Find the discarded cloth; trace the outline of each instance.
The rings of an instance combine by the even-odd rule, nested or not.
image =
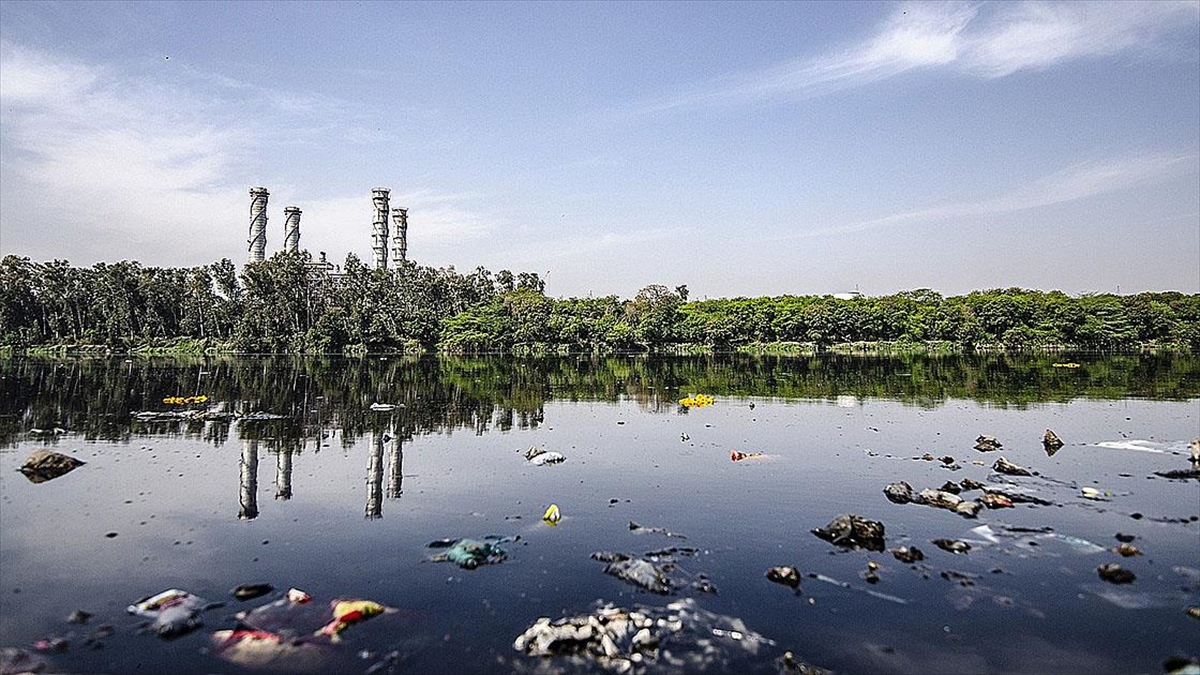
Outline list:
[[[507,558],[507,552],[498,545],[515,541],[520,537],[505,537],[490,535],[478,540],[473,539],[441,540],[430,543],[429,548],[448,548],[443,552],[433,556],[429,559],[434,562],[452,562],[466,569],[474,569],[481,565],[494,564],[501,562]]]

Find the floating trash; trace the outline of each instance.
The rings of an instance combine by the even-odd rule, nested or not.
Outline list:
[[[151,629],[163,638],[170,638],[189,632],[202,625],[198,614],[208,609],[219,606],[219,603],[211,603],[186,591],[175,589],[170,589],[153,596],[149,596],[126,608],[129,613],[152,620]]]
[[[324,673],[335,672],[350,666],[349,658],[343,657],[346,664],[334,665],[331,661],[337,654],[332,646],[328,644],[290,638],[266,631],[238,629],[217,631],[210,636],[210,654],[227,662],[249,669],[287,673]]]
[[[712,406],[715,402],[715,398],[711,396],[703,394],[694,394],[678,401],[679,404],[687,408],[694,408]]]
[[[1013,501],[1007,496],[1001,493],[995,492],[989,492],[981,496],[977,501],[990,509],[1009,508],[1014,508]]]
[[[29,430],[29,434],[35,436],[56,436],[64,434],[68,431],[61,427],[55,427],[50,429],[32,428]]]
[[[801,582],[799,572],[795,567],[787,566],[778,566],[769,568],[766,573],[766,578],[773,582],[788,586],[794,589],[798,588]]]
[[[746,453],[735,450],[731,450],[730,458],[732,462],[737,462],[749,459],[761,459],[767,457],[763,452],[754,452]]]
[[[64,454],[46,450],[34,450],[18,469],[32,483],[42,483],[62,476],[85,464],[85,462]]]
[[[501,548],[499,544],[516,541],[519,537],[502,537],[493,535],[477,540],[472,539],[442,540],[431,542],[430,548],[449,548],[445,552],[434,555],[429,559],[434,562],[452,562],[465,569],[474,569],[481,565],[496,564],[501,562],[507,558],[507,552]]]
[[[969,544],[961,540],[943,539],[936,539],[932,541],[934,545],[943,550],[955,554],[965,554],[972,548]]]
[[[637,605],[632,610],[599,603],[594,612],[553,620],[546,617],[538,619],[512,643],[514,650],[537,661],[517,660],[508,665],[518,672],[580,672],[598,668],[611,672],[624,673],[636,669],[640,672],[689,672],[694,673],[745,672],[761,666],[760,651],[776,646],[774,641],[749,629],[741,619],[717,614],[702,609],[689,597],[661,607]],[[806,665],[790,656],[791,671],[819,675],[824,672]]]
[[[686,572],[675,560],[676,555],[694,557],[700,553],[700,549],[689,547],[671,547],[648,552],[639,557],[622,553],[607,551],[593,552],[590,557],[597,561],[607,563],[604,572],[628,583],[651,592],[665,595],[682,588],[689,587],[693,590],[704,593],[717,594],[717,589],[708,578],[706,574],[701,573],[694,576]]]
[[[1055,433],[1056,432],[1046,428],[1042,441],[1047,456],[1053,456],[1058,450],[1062,448],[1064,444]]]
[[[547,451],[537,446],[531,446],[524,454],[527,461],[534,465],[541,466],[551,464],[557,464],[565,461],[566,457],[560,453],[552,451]]]
[[[884,538],[885,534],[885,526],[881,522],[868,520],[856,515],[848,514],[843,514],[838,516],[825,527],[812,530],[813,534],[838,546],[849,548],[863,548],[873,551],[883,551],[886,547]]]
[[[211,654],[228,662],[253,669],[289,673],[311,673],[350,672],[361,669],[361,660],[349,651],[339,649],[343,633],[351,627],[374,617],[399,611],[370,600],[356,599],[337,599],[326,605],[311,603],[309,594],[293,587],[285,597],[263,606],[237,614],[238,628],[219,631],[210,636]]]
[[[264,584],[244,584],[236,587],[230,591],[231,595],[236,599],[240,601],[244,601],[260,597],[274,591],[273,585],[262,583]]]
[[[395,410],[398,406],[394,404],[390,404],[375,402],[370,405],[369,408],[371,411],[378,412],[389,412]]]
[[[909,564],[926,559],[923,553],[918,547],[903,547],[889,549],[889,552],[899,561],[903,563]]]
[[[1052,367],[1057,368],[1075,369],[1081,367],[1080,363],[1072,362],[1066,362],[1064,363],[1056,363],[1052,364]]]
[[[845,589],[861,592],[874,597],[898,604],[908,604],[909,601],[903,598],[880,592],[873,589],[853,586],[849,583],[840,581],[836,579],[820,573],[809,573],[807,577],[832,585]]]
[[[1097,568],[1098,575],[1103,580],[1113,584],[1127,584],[1131,583],[1136,579],[1136,575],[1132,571],[1122,568],[1118,563],[1108,563]]]
[[[205,395],[196,395],[194,396],[170,396],[162,399],[162,403],[169,405],[186,405],[206,403],[209,399],[209,397]]]
[[[981,435],[977,437],[974,449],[983,452],[989,452],[998,450],[1003,447],[1001,442],[996,439],[995,437],[987,435]]]
[[[386,612],[394,612],[395,610],[369,600],[335,600],[330,603],[333,610],[333,619],[327,624],[318,630],[316,634],[330,637],[334,641],[338,641],[342,632],[350,626]]]
[[[37,673],[44,672],[48,665],[44,658],[35,653],[25,649],[10,647],[0,648],[0,673]]]
[[[943,490],[925,489],[914,496],[912,487],[907,483],[902,481],[885,486],[884,493],[889,501],[899,504],[911,503],[931,506],[952,511],[968,518],[975,518],[984,505],[980,501],[966,500],[952,492]],[[956,490],[962,489],[951,481],[945,487],[951,487]]]
[[[1155,447],[1161,445],[1152,441],[1144,440],[1123,440],[1121,441],[1104,441],[1094,444],[1098,447],[1109,449],[1128,450],[1158,454],[1162,454],[1166,451],[1160,447]]]
[[[671,593],[672,583],[668,578],[663,566],[641,558],[630,558],[621,554],[596,553],[591,556],[600,561],[609,561],[604,569],[605,573],[616,577],[626,582],[654,593],[665,595]]]
[[[883,490],[886,498],[893,503],[902,504],[913,502],[913,487],[906,482],[900,481],[901,482],[892,483],[886,486]]]
[[[248,422],[275,421],[287,419],[287,416],[278,414],[270,413],[262,411],[256,411],[243,415],[239,421]]]
[[[641,525],[631,520],[627,528],[631,531],[657,534],[661,534],[665,536],[683,539],[687,538],[686,536],[681,534],[670,531],[662,527],[650,527]]]
[[[1123,557],[1131,557],[1141,555],[1143,555],[1140,549],[1132,544],[1123,542],[1113,549],[1112,550]]]
[[[93,614],[82,610],[76,609],[67,618],[67,623],[80,624],[85,624],[92,618]]]
[[[1032,472],[1028,469],[1008,461],[1005,457],[1002,456],[995,461],[992,467],[996,472],[1009,475],[1020,476],[1031,476]]]

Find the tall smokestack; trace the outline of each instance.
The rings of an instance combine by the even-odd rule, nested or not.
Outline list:
[[[392,216],[394,228],[392,243],[392,257],[394,264],[398,264],[407,260],[407,208],[403,207],[392,208]]]
[[[253,187],[248,191],[251,197],[249,237],[248,241],[249,247],[249,262],[260,262],[264,260],[266,243],[267,207],[269,192],[265,187]]]
[[[374,268],[379,269],[387,269],[387,250],[389,229],[388,225],[389,189],[385,188],[373,188],[372,193],[372,198],[375,208],[373,222],[373,240]]]
[[[285,222],[284,251],[291,253],[295,253],[299,251],[300,228],[300,217],[302,212],[297,206],[289,206],[284,209],[285,217]]]

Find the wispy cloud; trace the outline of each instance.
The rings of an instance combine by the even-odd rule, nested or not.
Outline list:
[[[1157,51],[1163,38],[1172,31],[1195,26],[1200,13],[1200,3],[1191,0],[1155,2],[1030,2],[987,4],[908,2],[897,5],[895,10],[871,36],[847,48],[809,58],[790,61],[765,70],[732,75],[700,83],[684,91],[635,103],[626,112],[637,116],[708,105],[739,104],[778,99],[804,99],[888,79],[917,69],[941,69],[986,78],[1000,78],[1023,70],[1040,70],[1077,60],[1127,53],[1149,54]]]
[[[803,231],[781,236],[776,240],[787,240],[844,234],[876,229],[919,225],[957,219],[968,219],[995,216],[1082,200],[1158,182],[1197,170],[1198,156],[1161,153],[1144,153],[1077,164],[1000,194],[976,201],[959,201],[900,212],[872,219]]]
[[[1150,2],[1076,2],[1062,3],[1030,2],[1001,4],[996,14],[977,31],[966,35],[961,66],[963,70],[986,77],[1002,77],[1023,70],[1040,70],[1073,60],[1108,56],[1125,52],[1146,54],[1155,51],[1164,36],[1175,29],[1195,26],[1200,14],[1200,3],[1193,0]]]
[[[7,250],[41,247],[66,253],[103,241],[93,250],[113,253],[140,241],[184,251],[219,218],[242,219],[227,178],[241,162],[239,128],[206,122],[211,106],[205,99],[168,89],[153,81],[126,78],[106,67],[79,63],[5,42],[0,44],[0,98],[3,102],[3,139],[7,152],[2,172],[6,185],[25,184],[37,192],[7,190],[0,212]]]
[[[144,257],[157,264],[190,264],[244,255],[248,215],[247,185],[265,180],[261,156],[266,148],[288,142],[339,143],[371,136],[372,126],[346,103],[319,94],[281,92],[221,75],[181,68],[160,77],[124,73],[117,66],[88,64],[7,42],[0,43],[0,90],[5,194],[0,206],[3,249],[37,257],[65,256],[82,263],[98,259]],[[360,197],[330,196],[285,185],[271,186],[269,249],[281,240],[282,206],[298,202],[303,209],[303,246],[340,256],[349,251],[369,252],[371,212],[369,192]],[[392,195],[393,204],[409,206],[413,214],[412,242],[429,249],[491,232],[496,221],[471,206],[473,195],[436,193],[426,190]]]

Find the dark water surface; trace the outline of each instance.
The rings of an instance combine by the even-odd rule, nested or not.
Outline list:
[[[752,657],[714,669],[773,672],[783,651],[832,671],[927,673],[1003,672],[1158,673],[1169,656],[1200,654],[1200,622],[1184,612],[1200,602],[1200,480],[1168,480],[1153,473],[1188,468],[1187,443],[1200,433],[1200,359],[1178,356],[753,358],[733,355],[689,358],[405,359],[0,360],[0,646],[31,649],[39,639],[67,637],[66,651],[37,652],[52,672],[251,672],[212,653],[210,635],[236,626],[235,613],[274,601],[291,586],[310,593],[319,609],[335,599],[369,599],[400,610],[347,628],[342,644],[328,648],[314,672],[502,672],[575,667],[515,652],[512,641],[538,619],[587,614],[599,600],[623,607],[662,606],[685,597],[768,638]],[[918,490],[964,479],[1014,485],[1054,505],[1021,504],[968,519],[933,507],[888,502],[882,487],[902,479]],[[125,606],[172,587],[227,604],[201,614],[205,626],[169,641],[146,632]],[[672,596],[654,595],[606,574],[590,554],[601,550],[637,555],[671,546],[697,547],[699,555],[678,557]],[[907,566],[885,552],[844,551],[809,533],[845,512],[884,522],[888,546],[918,546],[926,560]],[[520,535],[503,563],[467,570],[446,562],[427,562],[431,540]],[[16,470],[30,452],[45,447],[88,462],[61,478],[34,485]],[[140,422],[133,413],[174,409],[236,413],[233,420]],[[794,565],[803,575],[800,594],[764,578],[774,565]],[[1100,580],[1096,567],[1114,561],[1137,574],[1136,582],[1119,586]],[[277,588],[271,595],[241,603],[228,594],[238,584],[263,582]],[[567,456],[563,464],[533,467],[522,455],[533,444]],[[990,467],[1000,455],[1041,475],[1000,477]],[[1132,534],[1144,555],[1124,558],[1111,551],[1117,533]],[[955,556],[929,543],[938,537],[967,540],[971,552]],[[692,392],[716,396],[715,406],[687,410],[676,402]],[[972,450],[978,434],[995,435],[1005,446],[997,453]],[[1067,444],[1049,457],[1040,440],[1049,427]],[[207,395],[203,405],[165,405],[163,397]],[[685,535],[686,539],[628,529],[631,521]],[[564,514],[557,528],[540,521],[550,503]],[[860,579],[870,560],[881,564],[876,585]],[[766,453],[764,457],[732,463],[731,450]],[[76,608],[95,614],[85,625],[66,622]],[[1082,498],[1083,486],[1109,493],[1108,502]],[[959,471],[920,458],[954,456]],[[255,411],[283,417],[262,422],[239,417]],[[113,634],[85,644],[100,625],[112,626]],[[690,585],[703,577],[717,588],[713,595]],[[374,402],[398,405],[390,412],[371,411]],[[945,571],[975,575],[964,585]]]

